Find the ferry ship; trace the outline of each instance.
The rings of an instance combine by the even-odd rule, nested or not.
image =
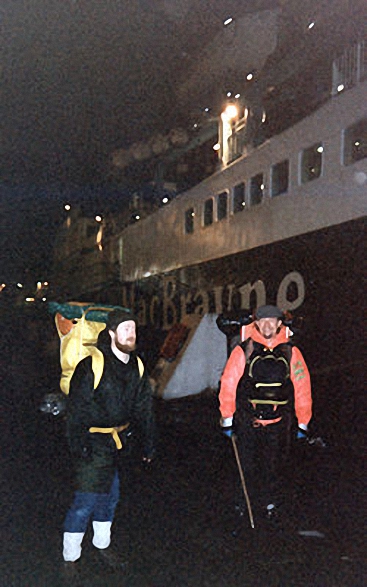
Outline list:
[[[152,368],[159,364],[166,334],[180,323],[189,327],[205,317],[230,312],[252,311],[261,304],[272,303],[296,316],[304,316],[304,327],[297,339],[310,369],[314,388],[315,413],[327,413],[335,428],[337,420],[348,419],[360,431],[365,388],[364,367],[366,357],[364,340],[366,307],[365,280],[366,276],[365,247],[367,200],[367,46],[365,38],[357,38],[354,43],[340,49],[331,62],[329,93],[305,115],[282,131],[258,141],[249,140],[248,113],[246,109],[224,109],[218,122],[218,167],[216,171],[151,214],[104,237],[101,225],[97,234],[87,234],[91,221],[82,218],[85,229],[66,227],[57,246],[56,273],[64,276],[69,297],[123,305],[132,309],[139,315],[141,346]],[[184,364],[185,385],[195,372],[195,357],[206,356],[218,382],[225,361],[222,342],[217,345],[214,327],[200,339],[201,344]],[[170,397],[184,396],[179,381]],[[203,378],[202,388],[209,387]]]

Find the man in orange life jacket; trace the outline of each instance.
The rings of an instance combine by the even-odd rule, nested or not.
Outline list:
[[[266,305],[258,308],[255,314],[255,321],[246,328],[246,340],[234,348],[229,358],[221,379],[221,387],[219,396],[222,430],[229,438],[233,433],[232,423],[235,427],[241,463],[243,468],[251,499],[259,506],[266,507],[267,517],[274,517],[282,496],[281,478],[282,468],[286,464],[295,420],[298,426],[297,437],[305,437],[312,414],[311,386],[309,372],[300,350],[289,343],[288,330],[282,323],[283,314],[277,306]]]

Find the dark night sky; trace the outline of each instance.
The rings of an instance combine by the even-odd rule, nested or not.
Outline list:
[[[224,18],[229,14],[244,12],[242,0],[111,0],[107,2],[96,0],[3,0],[4,49],[2,115],[4,127],[2,150],[2,177],[12,180],[16,178],[46,183],[61,182],[68,185],[72,182],[82,185],[101,181],[108,165],[108,157],[113,149],[126,146],[161,127],[172,127],[180,115],[176,108],[175,88],[185,78],[185,71],[200,49],[223,25]],[[245,8],[277,6],[276,0],[249,0]],[[196,96],[191,107],[199,109],[202,105]]]
[[[226,16],[277,6],[277,0],[251,0],[245,3],[240,0],[120,0],[2,0],[2,63],[0,223],[0,280],[19,279],[26,268],[31,272],[43,271],[49,264],[52,235],[62,216],[64,203],[68,200],[87,202],[98,207],[103,195],[106,202],[115,198],[116,191],[109,183],[110,156],[114,149],[123,148],[160,130],[165,131],[185,122],[182,113],[187,114],[187,104],[177,105],[175,89],[185,78],[185,72],[209,39],[219,31]],[[190,106],[193,111],[201,109],[200,96],[196,96]]]

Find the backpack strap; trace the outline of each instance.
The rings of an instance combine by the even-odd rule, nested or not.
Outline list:
[[[104,357],[102,352],[98,348],[94,347],[92,351],[91,347],[92,364],[92,368],[94,375],[94,391],[98,386],[102,377],[104,365]],[[140,379],[143,375],[144,371],[144,365],[142,361],[138,355],[137,360]]]
[[[254,350],[254,342],[252,338],[248,338],[240,344],[241,347],[245,355],[246,360],[246,364],[250,363],[249,362],[250,357],[252,354]]]
[[[94,375],[94,391],[98,386],[102,377],[104,366],[104,357],[102,352],[98,348],[94,347],[93,350],[91,348],[92,364],[92,368]]]
[[[144,370],[144,365],[142,361],[138,355],[137,358],[138,366],[140,378],[143,376]]]

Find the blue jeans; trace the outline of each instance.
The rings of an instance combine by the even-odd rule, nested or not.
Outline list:
[[[119,476],[116,470],[109,493],[87,493],[76,491],[74,496],[74,500],[66,516],[64,523],[64,532],[82,533],[86,531],[90,520],[103,522],[108,521],[113,522],[115,511],[119,500],[120,488]]]

